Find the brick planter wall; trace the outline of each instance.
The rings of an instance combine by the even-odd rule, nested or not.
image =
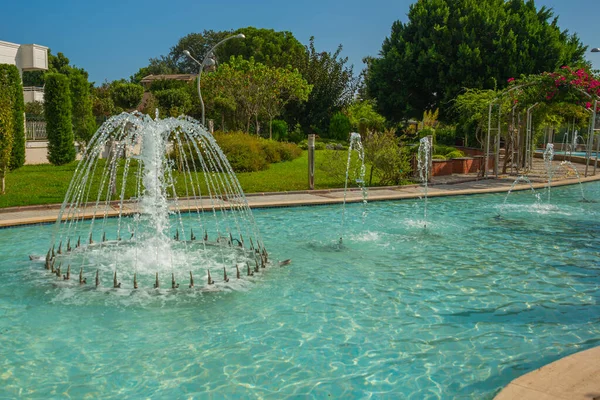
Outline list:
[[[432,176],[434,176],[451,175],[453,172],[453,164],[452,160],[432,160]]]

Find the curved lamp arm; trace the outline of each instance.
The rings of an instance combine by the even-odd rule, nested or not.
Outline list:
[[[203,126],[205,126],[205,108],[203,100],[201,93],[201,77],[203,70],[204,66],[212,65],[211,62],[212,61],[211,56],[214,54],[214,50],[220,45],[225,42],[231,39],[238,38],[245,38],[244,34],[241,33],[236,35],[230,36],[222,40],[213,46],[206,54],[202,62],[200,62],[192,56],[188,50],[184,50],[183,53],[197,64],[199,65],[199,70],[197,82],[197,88],[198,94],[201,104],[202,117],[201,121]]]

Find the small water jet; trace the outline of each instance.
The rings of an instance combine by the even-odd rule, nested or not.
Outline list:
[[[552,165],[553,160],[554,156],[554,146],[552,143],[548,143],[545,150],[543,154],[543,158],[546,171],[548,177],[547,188],[548,203],[550,203],[550,196],[554,169]]]
[[[365,177],[366,169],[364,161],[364,149],[362,145],[360,133],[352,132],[350,136],[347,159],[343,202],[342,209],[342,217],[340,233],[339,244],[341,247],[343,238],[345,221],[347,191],[351,165],[353,151],[357,151],[360,165],[356,180],[356,182],[361,189],[363,206],[366,207],[368,199],[368,192],[365,183]],[[365,216],[366,211],[363,209],[363,216]]]
[[[192,273],[208,272],[208,284],[221,283],[210,279],[210,271],[222,271],[227,282],[227,269],[239,262],[260,261],[263,268],[268,262],[268,254],[240,185],[227,159],[212,136],[196,121],[187,117],[155,119],[137,112],[120,114],[106,121],[91,139],[70,183],[58,217],[45,261],[45,267],[52,270],[56,259],[61,264],[72,266],[80,269],[79,284],[86,281],[83,271],[96,271],[96,287],[100,286],[101,276],[111,274],[114,288],[120,288],[123,282],[133,282],[133,287],[160,288],[158,274],[171,274],[173,289],[179,286],[175,281],[190,278],[190,287],[194,287]],[[204,238],[197,241],[193,230],[204,232]],[[251,248],[244,248],[244,236],[250,239]],[[76,238],[77,246],[71,249],[70,242]],[[87,245],[81,242],[81,237],[88,238]],[[94,242],[94,237],[103,239]]]
[[[431,151],[431,140],[427,137],[423,137],[420,141],[417,158],[417,166],[419,173],[420,179],[423,185],[424,191],[424,228],[427,228],[427,219],[428,187],[428,183],[430,175]]]
[[[515,179],[506,195],[502,204],[500,207],[500,213],[494,218],[501,219],[505,209],[508,199],[516,185],[521,182],[527,183],[532,193],[536,199],[536,203],[539,207],[540,199],[539,194],[535,190],[531,182],[528,177],[524,175],[520,175]]]

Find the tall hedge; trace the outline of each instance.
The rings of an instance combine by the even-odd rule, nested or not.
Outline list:
[[[25,138],[24,115],[24,106],[23,89],[19,72],[16,66],[12,65],[3,65],[6,67],[9,83],[12,88],[13,99],[12,103],[13,125],[13,137],[10,162],[8,167],[12,170],[23,166],[25,162]]]
[[[78,70],[74,70],[69,76],[72,107],[72,116],[73,132],[75,139],[81,142],[87,143],[94,133],[96,129],[96,123],[92,111],[92,100],[90,92],[90,85],[85,75]]]
[[[51,163],[55,165],[62,165],[75,160],[76,154],[74,144],[74,139],[72,126],[71,99],[69,80],[67,76],[55,73],[46,74],[44,109],[48,139],[48,158]]]
[[[5,191],[4,179],[9,167],[13,138],[13,134],[14,114],[12,110],[14,102],[14,86],[11,82],[9,68],[14,66],[4,65],[0,65],[0,177],[1,185],[0,189],[3,194]]]

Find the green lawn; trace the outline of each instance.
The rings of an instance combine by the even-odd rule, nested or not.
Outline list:
[[[39,165],[25,166],[9,173],[6,178],[6,194],[0,196],[0,208],[16,206],[54,204],[62,202],[77,164],[76,162],[63,166]],[[305,150],[300,157],[292,161],[271,164],[269,169],[263,171],[248,173],[237,173],[238,178],[245,193],[288,191],[304,190],[308,189],[308,155]],[[315,189],[343,187],[347,153],[343,151],[323,150],[316,153]],[[134,184],[132,178],[127,187],[127,197],[134,195]],[[178,188],[178,193],[183,193],[182,188]],[[377,184],[374,178],[373,185]]]

